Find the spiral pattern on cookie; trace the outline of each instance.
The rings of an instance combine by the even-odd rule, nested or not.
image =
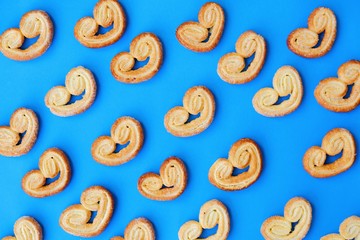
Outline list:
[[[360,236],[360,218],[356,216],[350,216],[341,223],[339,230],[340,234],[329,234],[325,236],[324,236],[319,240],[345,240],[358,239]]]
[[[133,220],[127,225],[127,226],[125,230],[124,238],[120,237],[114,237],[109,240],[155,240],[155,232],[152,224],[148,219],[144,218],[138,218]]]
[[[39,223],[33,218],[28,216],[25,216],[20,218],[15,222],[14,227],[14,233],[15,237],[9,236],[2,238],[2,240],[42,240],[43,238],[42,229]]]

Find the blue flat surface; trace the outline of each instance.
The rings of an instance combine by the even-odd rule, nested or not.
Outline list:
[[[358,159],[348,171],[329,179],[315,179],[304,170],[302,164],[302,156],[310,146],[320,145],[323,137],[332,128],[343,127],[352,132],[357,142],[360,135],[359,108],[347,113],[335,113],[322,108],[314,98],[313,91],[320,80],[337,74],[338,66],[351,59],[360,59],[359,2],[355,0],[339,1],[335,0],[321,1],[276,0],[268,1],[219,1],[226,14],[224,33],[219,44],[213,51],[206,53],[194,53],[181,46],[175,36],[175,30],[182,23],[189,20],[196,20],[199,9],[207,1],[143,0],[121,0],[129,22],[122,38],[111,46],[99,49],[90,49],[83,46],[74,38],[73,29],[77,21],[84,16],[91,16],[96,0],[80,1],[42,1],[38,0],[22,1],[1,0],[0,5],[0,33],[11,27],[18,27],[21,16],[29,10],[43,9],[52,17],[55,27],[54,41],[46,53],[37,59],[26,62],[17,62],[0,55],[0,125],[8,125],[12,112],[19,107],[26,107],[34,110],[40,118],[40,129],[38,139],[33,149],[26,155],[16,158],[0,157],[0,237],[13,234],[13,224],[20,216],[29,215],[37,219],[43,227],[45,239],[80,239],[64,232],[58,224],[59,216],[64,209],[79,202],[82,191],[91,185],[101,185],[113,192],[116,202],[113,218],[104,232],[94,239],[107,239],[116,235],[123,235],[125,227],[132,219],[142,216],[152,221],[155,227],[157,239],[163,240],[176,239],[178,230],[183,223],[191,219],[198,220],[199,209],[203,203],[214,198],[221,200],[228,207],[231,217],[231,231],[228,239],[262,239],[260,227],[264,220],[273,215],[283,215],[283,207],[291,197],[300,196],[307,198],[313,206],[313,221],[306,239],[317,239],[326,234],[338,231],[339,224],[348,216],[360,214],[360,194],[357,186],[360,181],[360,167]],[[245,137],[251,138],[259,144],[263,154],[264,168],[258,181],[246,190],[234,192],[225,192],[211,185],[207,177],[210,166],[220,157],[226,157],[233,142]],[[158,74],[149,81],[134,86],[117,82],[110,73],[110,61],[119,51],[128,51],[131,40],[139,34],[146,31],[153,32],[162,40],[164,51],[164,62]],[[214,93],[216,101],[216,112],[214,120],[209,128],[197,136],[186,138],[179,138],[167,133],[163,125],[163,117],[169,109],[182,103],[182,98],[187,89],[196,85],[205,85]],[[115,167],[106,167],[93,160],[90,151],[92,142],[100,135],[108,135],[112,124],[118,118],[126,115],[134,117],[142,123],[145,134],[144,147],[135,159],[123,165]],[[263,69],[256,79],[244,85],[230,85],[220,79],[216,73],[217,63],[221,56],[234,50],[235,43],[240,34],[251,29],[262,35],[267,42],[268,52]],[[92,107],[82,114],[66,118],[56,117],[44,105],[44,97],[48,90],[56,85],[63,85],[68,70],[79,65],[89,68],[95,75],[98,87],[97,97]],[[271,85],[273,76],[277,69],[284,65],[293,65],[299,72],[303,81],[305,94],[301,106],[292,114],[279,118],[268,118],[256,113],[252,106],[252,98],[259,89]],[[330,7],[337,17],[338,31],[334,46],[326,56],[315,59],[305,59],[294,54],[286,46],[287,35],[296,28],[306,27],[309,14],[318,6]],[[69,185],[63,192],[50,197],[39,199],[28,196],[21,188],[21,180],[28,171],[37,168],[40,155],[49,147],[58,147],[66,152],[72,164],[73,176]],[[187,164],[189,177],[188,186],[183,194],[177,200],[165,202],[152,201],[140,195],[137,189],[137,179],[144,173],[150,171],[158,172],[161,164],[166,158],[173,155],[178,156]]]

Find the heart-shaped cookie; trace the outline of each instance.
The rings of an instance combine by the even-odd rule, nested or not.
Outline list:
[[[100,186],[93,186],[84,190],[81,196],[80,200],[80,204],[73,205],[64,210],[60,216],[59,223],[63,230],[73,235],[83,237],[93,237],[98,235],[104,231],[108,224],[113,214],[114,202],[113,198],[110,192],[104,188]],[[91,212],[96,212],[96,216],[93,218],[92,222],[89,222],[93,213]]]
[[[162,163],[160,170],[160,175],[150,172],[143,175],[139,178],[138,185],[138,189],[141,194],[146,197],[150,199],[161,201],[172,200],[180,196],[184,191],[186,187],[187,183],[187,172],[186,168],[184,164],[179,158],[175,157],[170,157]]]
[[[266,240],[300,240],[304,238],[307,234],[309,230],[311,224],[312,218],[312,208],[310,204],[306,199],[299,197],[294,197],[287,202],[284,209],[284,217],[280,216],[273,216],[269,218],[262,224],[261,229],[261,233]]]
[[[39,223],[33,218],[28,216],[25,216],[20,218],[15,222],[14,226],[14,230],[15,237],[9,236],[2,238],[2,240],[42,240],[43,238],[42,229]]]
[[[308,28],[299,28],[290,33],[287,40],[287,44],[289,49],[296,54],[303,57],[310,58],[315,58],[320,57],[324,55],[329,52],[332,47],[336,37],[337,27],[336,17],[332,11],[328,8],[321,7],[315,9],[310,15],[308,19]],[[324,33],[323,38],[319,45],[319,34]]]
[[[7,57],[14,60],[21,61],[25,61],[33,59],[38,57],[45,53],[45,52],[49,47],[52,41],[53,37],[53,24],[50,17],[46,12],[39,10],[35,10],[26,13],[22,17],[20,23],[19,28],[11,28],[2,33],[0,37],[0,51]],[[25,49],[21,49],[26,37],[27,38],[35,38],[38,37],[37,41],[30,46]]]
[[[114,166],[118,165],[123,164],[133,159],[138,153],[141,149],[143,144],[144,138],[142,127],[140,123],[136,119],[129,117],[121,117],[116,120],[111,129],[111,136],[101,136],[95,140],[93,144],[92,143],[91,153],[94,159],[98,162],[105,165],[110,166]],[[121,151],[115,153],[116,147],[117,144],[124,145],[128,143],[128,145],[120,150]]]
[[[233,144],[230,150],[228,159],[221,158],[216,161],[210,168],[208,176],[211,183],[215,186],[223,190],[231,191],[240,190],[246,188],[255,182],[259,178],[262,168],[262,157],[260,149],[256,143],[250,139],[245,138],[241,139]],[[249,168],[248,170],[235,176],[232,175],[234,168],[243,169]]]
[[[319,240],[346,240],[359,239],[360,235],[360,218],[356,216],[351,216],[344,220],[341,224],[339,228],[339,233],[341,234],[329,234],[325,236],[324,236]]]
[[[348,130],[341,128],[335,128],[328,132],[323,139],[321,147],[315,146],[312,147],[307,150],[303,158],[303,165],[305,169],[311,176],[319,178],[324,178],[334,176],[347,170],[351,167],[355,160],[356,150],[355,141],[352,135]],[[328,164],[325,163],[327,155],[334,156],[341,152],[343,152],[342,156],[333,162]]]
[[[300,104],[302,100],[303,94],[303,88],[302,81],[299,74],[296,69],[290,66],[283,66],[277,70],[273,78],[273,88],[268,88],[270,87],[260,89],[255,95],[252,101],[254,109],[260,114],[269,117],[280,117],[289,114],[297,109]],[[284,97],[289,96],[287,100],[282,101],[281,103],[277,104],[279,97]]]
[[[37,138],[39,126],[38,119],[36,115],[32,110],[24,108],[18,108],[12,115],[10,119],[10,126],[0,126],[0,155],[13,157],[23,155],[29,152],[35,143]],[[23,136],[20,135],[23,134]]]
[[[85,68],[80,66],[72,69],[66,76],[65,87],[59,86],[54,87],[46,94],[45,99],[45,104],[50,110],[53,114],[64,117],[79,114],[83,112],[89,108],[93,103],[95,99],[97,86],[93,74],[89,70]],[[72,96],[79,96],[82,95],[82,99],[81,99],[69,104]]]
[[[176,32],[176,36],[179,42],[185,47],[193,51],[198,52],[206,52],[210,51],[216,47],[219,42],[222,35],[224,26],[225,18],[223,10],[219,4],[212,2],[208,2],[202,6],[198,14],[198,22],[189,21],[182,24],[177,28]]]
[[[199,222],[193,220],[189,221],[182,225],[178,233],[179,240],[197,240],[201,236],[203,229],[209,229],[213,228],[217,226],[217,230],[216,233],[206,238],[207,239],[226,240],[230,231],[230,219],[227,208],[223,203],[218,200],[214,200],[207,201],[201,208],[199,214]]]
[[[83,45],[90,48],[99,48],[111,45],[120,39],[124,32],[126,27],[126,18],[125,13],[120,3],[116,0],[99,0],[95,6],[93,12],[93,17],[85,17],[79,20],[76,24],[74,30],[74,34],[76,39]],[[107,28],[113,26],[111,30],[103,34],[98,33],[99,27]]]
[[[133,220],[127,225],[127,226],[125,230],[124,237],[114,237],[109,240],[155,240],[155,232],[152,224],[148,219],[144,218],[138,218]]]
[[[71,178],[71,169],[69,161],[65,153],[59,149],[55,148],[50,148],[43,153],[40,158],[39,163],[39,170],[33,170],[29,172],[23,177],[22,182],[22,187],[25,192],[29,195],[33,197],[41,198],[53,195],[58,193],[65,189],[69,183]],[[53,178],[57,177],[59,175],[58,179],[53,182],[49,184],[46,184],[46,179]]]
[[[246,31],[239,37],[235,45],[236,52],[229,53],[225,55],[220,59],[218,63],[217,72],[221,79],[231,84],[241,84],[246,83],[254,79],[259,73],[263,66],[265,60],[266,54],[266,46],[264,38],[256,33],[252,31]],[[249,65],[245,71],[245,58],[250,58],[253,54],[254,56],[252,61]]]
[[[130,52],[120,52],[112,59],[110,68],[112,74],[115,78],[121,82],[128,83],[139,83],[148,80],[154,76],[159,70],[163,60],[163,54],[162,45],[158,37],[151,33],[142,33],[133,39],[130,45]],[[144,66],[137,69],[133,69],[136,61],[144,61],[149,57],[148,63]]]
[[[167,131],[173,135],[180,137],[184,137],[196,135],[204,131],[212,122],[214,117],[215,111],[215,102],[214,97],[210,90],[203,86],[196,86],[189,89],[185,94],[183,98],[183,106],[177,106],[169,110],[165,116],[164,120],[164,124]],[[189,114],[195,115],[200,114],[200,116],[193,120],[189,121]]]
[[[351,60],[341,65],[338,71],[338,78],[333,77],[322,80],[317,86],[314,92],[315,97],[319,104],[325,108],[332,111],[339,112],[347,112],[352,110],[356,108],[360,103],[360,62],[355,60]],[[346,96],[350,87],[351,86],[353,87],[349,96]]]

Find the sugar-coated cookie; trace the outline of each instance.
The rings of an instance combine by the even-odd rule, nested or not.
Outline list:
[[[114,237],[109,240],[155,240],[155,232],[152,224],[148,219],[144,218],[138,218],[133,220],[127,225],[127,226],[125,230],[124,237]]]
[[[360,218],[356,216],[350,216],[342,222],[339,228],[339,233],[341,234],[329,234],[325,236],[321,237],[321,239],[319,240],[346,240],[359,239],[360,235]]]
[[[14,233],[15,237],[9,236],[2,238],[2,240],[42,240],[43,238],[42,229],[39,223],[33,218],[28,216],[25,216],[20,218],[15,222],[14,227]]]

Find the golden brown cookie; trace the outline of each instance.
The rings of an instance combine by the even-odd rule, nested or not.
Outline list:
[[[43,153],[40,158],[39,163],[39,170],[32,170],[25,175],[22,180],[22,189],[29,195],[33,197],[41,198],[53,195],[58,193],[65,189],[69,183],[71,178],[71,169],[69,161],[65,153],[59,149],[55,148],[50,148]],[[46,179],[53,178],[57,177],[59,176],[57,180],[46,185]]]
[[[360,103],[360,62],[355,60],[351,60],[341,65],[338,71],[338,78],[333,77],[322,80],[315,89],[314,94],[316,99],[320,105],[329,110],[337,112],[347,112],[352,110],[356,108]],[[350,95],[348,97],[346,96],[349,88],[353,84]]]
[[[42,240],[43,238],[42,229],[39,223],[33,218],[28,216],[25,216],[20,218],[15,222],[14,227],[14,233],[15,237],[9,236],[2,238],[2,240]]]
[[[37,139],[38,132],[39,126],[38,119],[36,115],[32,110],[24,108],[18,108],[12,115],[10,119],[10,126],[0,126],[0,155],[12,157],[17,156],[23,155],[27,153],[31,150]]]
[[[109,191],[104,188],[100,186],[93,186],[84,190],[81,196],[80,200],[81,204],[72,205],[63,211],[58,222],[63,230],[75,236],[84,237],[93,237],[98,235],[102,233],[108,225],[113,213],[114,203],[113,197]],[[96,212],[96,215],[91,223],[89,221],[93,213],[91,212]]]
[[[45,53],[46,50],[48,49],[52,42],[54,30],[52,20],[46,12],[39,10],[36,10],[25,13],[22,17],[20,23],[19,28],[11,28],[2,33],[0,37],[0,51],[7,57],[14,60],[21,61],[25,61],[33,59],[38,57]],[[21,49],[26,37],[27,38],[35,38],[38,37],[38,40],[26,49]]]
[[[120,39],[124,32],[126,27],[126,18],[125,13],[120,3],[116,0],[99,0],[95,6],[93,12],[93,17],[85,17],[80,19],[76,24],[74,30],[74,34],[76,39],[83,45],[90,48],[99,48],[111,45]],[[106,28],[113,26],[111,30],[103,34],[98,33],[99,26]]]
[[[307,234],[309,230],[311,224],[312,218],[312,208],[310,204],[306,199],[299,197],[294,197],[287,202],[284,209],[284,217],[280,216],[273,216],[269,218],[262,224],[261,229],[261,233],[266,240],[288,240],[292,239],[300,240],[304,238]]]
[[[289,49],[296,54],[303,57],[310,58],[315,58],[320,57],[324,55],[329,52],[332,47],[336,37],[337,27],[336,17],[332,11],[328,8],[321,7],[315,9],[310,15],[308,19],[308,28],[299,28],[290,33],[287,40],[287,44]],[[319,42],[319,34],[324,33],[323,39],[318,47]]]
[[[143,144],[144,138],[142,127],[140,123],[136,119],[129,117],[121,117],[116,120],[111,129],[111,136],[101,136],[95,140],[93,144],[92,143],[91,153],[94,159],[98,162],[105,165],[110,166],[114,166],[118,165],[123,164],[131,160],[138,154],[141,149]],[[115,152],[117,143],[118,144],[124,145],[128,143],[129,144],[118,152]]]
[[[138,189],[141,194],[146,197],[153,200],[164,201],[176,199],[178,197],[183,193],[186,187],[187,183],[187,171],[184,163],[179,158],[175,157],[170,157],[165,160],[161,166],[160,171],[160,175],[150,172],[143,175],[139,178],[138,185]]]
[[[254,109],[260,114],[269,117],[280,117],[289,114],[297,109],[300,104],[302,100],[303,94],[303,87],[301,78],[299,74],[296,69],[290,66],[283,66],[277,70],[273,78],[273,88],[266,87],[259,90],[254,96],[252,101]],[[279,97],[284,97],[289,95],[289,99],[285,100],[278,104]]]
[[[199,215],[199,222],[193,220],[189,221],[182,225],[178,233],[179,240],[193,240],[200,239],[203,229],[209,229],[213,228],[217,226],[217,232],[205,239],[226,240],[230,231],[230,218],[226,206],[221,202],[217,200],[210,200],[203,205],[200,210]]]
[[[225,18],[223,10],[219,4],[212,2],[208,2],[202,6],[198,14],[198,22],[190,21],[184,23],[179,26],[176,31],[176,36],[179,42],[185,47],[193,51],[198,52],[206,52],[210,51],[215,48],[218,44],[222,35],[224,26]]]
[[[208,176],[211,183],[215,186],[223,190],[231,191],[240,190],[246,188],[255,182],[259,178],[262,168],[262,157],[260,149],[257,144],[253,140],[246,138],[241,139],[233,144],[230,150],[228,159],[221,158],[216,161],[210,168]],[[243,169],[249,168],[248,170],[233,177],[233,172],[234,168]]]
[[[51,88],[46,95],[44,100],[46,105],[50,110],[53,114],[64,117],[79,114],[87,110],[93,103],[95,99],[96,95],[97,86],[93,74],[89,70],[85,68],[80,66],[72,69],[67,75],[65,82],[65,86],[58,86]],[[79,96],[82,95],[82,99],[78,100],[73,103],[69,103],[72,96]]]
[[[165,129],[170,133],[175,136],[182,137],[186,137],[196,135],[202,132],[209,127],[213,120],[215,112],[215,102],[214,97],[210,90],[203,86],[196,86],[189,89],[185,94],[183,98],[183,106],[177,106],[169,110],[165,116],[164,121]],[[193,120],[189,121],[189,114],[195,115],[200,114],[200,116]]]
[[[254,79],[259,73],[263,66],[265,60],[266,54],[266,44],[264,38],[256,33],[252,31],[246,31],[239,37],[235,45],[236,52],[232,52],[224,55],[218,62],[217,72],[221,79],[231,84],[241,84],[246,83]],[[245,63],[245,59],[250,57],[254,55],[253,61],[249,65],[245,71],[244,68],[246,67]]]
[[[148,80],[154,76],[159,70],[163,60],[163,54],[162,45],[158,37],[151,33],[142,33],[133,39],[130,45],[130,52],[120,52],[112,59],[110,68],[112,74],[118,81],[126,83],[139,83]],[[149,59],[148,63],[144,66],[137,69],[133,69],[136,61],[145,61],[148,57]]]
[[[351,216],[344,220],[341,224],[339,230],[340,234],[329,234],[325,236],[324,236],[319,240],[344,240],[359,239],[360,235],[360,218],[356,216]]]
[[[341,173],[349,169],[355,161],[356,151],[355,141],[352,135],[348,130],[341,128],[334,128],[326,134],[322,141],[321,147],[315,146],[312,147],[307,150],[303,158],[303,165],[305,169],[310,175],[314,177],[321,178],[331,177]],[[341,152],[343,152],[342,156],[333,162],[328,164],[325,163],[327,155],[334,156]]]
[[[155,240],[155,232],[152,224],[148,219],[144,218],[138,218],[133,220],[127,225],[127,226],[125,230],[124,237],[114,237],[109,240]]]

